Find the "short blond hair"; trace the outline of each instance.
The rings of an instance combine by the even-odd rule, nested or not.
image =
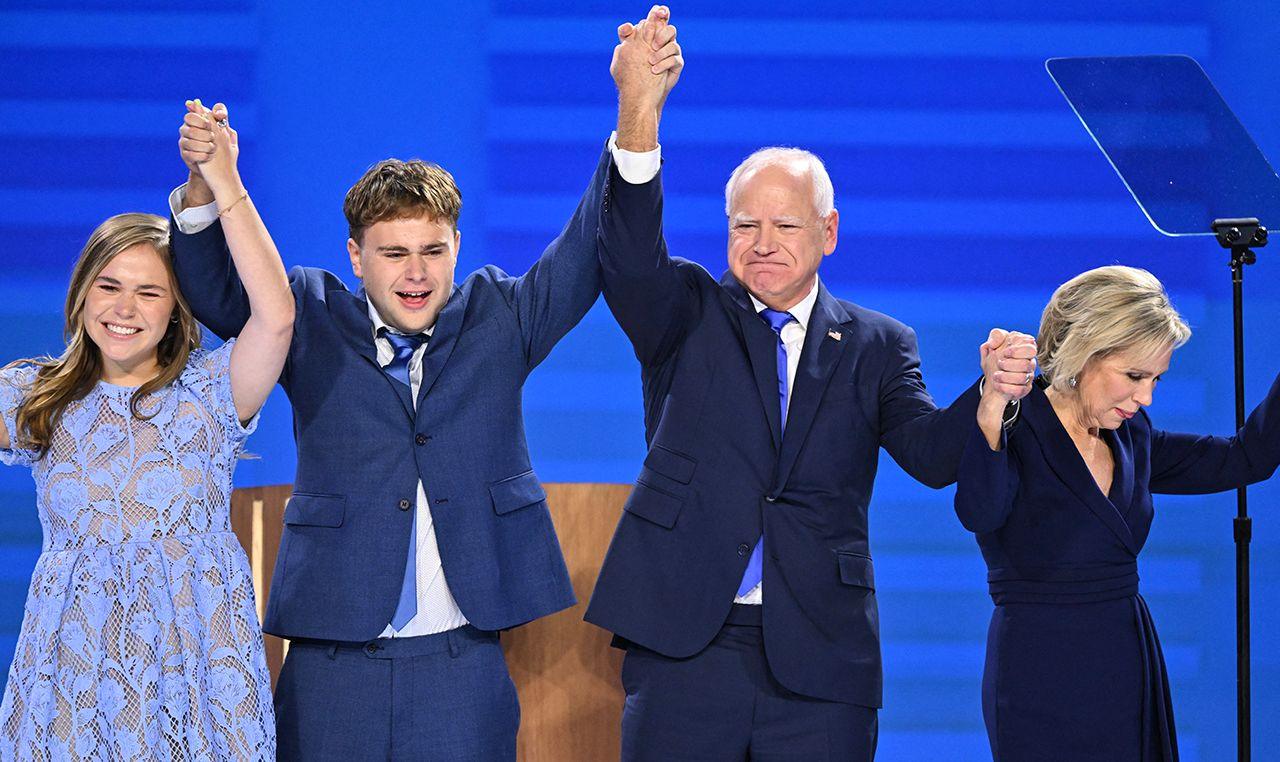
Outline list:
[[[1170,346],[1177,348],[1186,343],[1192,334],[1189,326],[1176,310],[1159,280],[1147,270],[1117,265],[1096,268],[1080,274],[1058,287],[1044,309],[1037,338],[1039,366],[1044,377],[1057,390],[1066,391],[1091,360],[1124,351],[1154,354]]]
[[[393,158],[381,161],[370,167],[348,192],[344,202],[344,214],[348,222],[350,237],[360,245],[365,230],[374,223],[396,219],[425,216],[429,219],[449,223],[456,231],[462,205],[461,193],[452,175],[439,165],[417,159],[406,161]]]

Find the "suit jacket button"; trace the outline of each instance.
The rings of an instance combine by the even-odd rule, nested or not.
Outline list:
[[[747,543],[743,543],[738,546],[737,551],[739,556],[745,556],[751,551],[751,547]]]
[[[398,508],[402,511],[407,511],[411,506],[411,502],[407,499],[401,499],[398,504]]]
[[[375,654],[379,649],[378,645],[372,643],[367,644],[365,649],[367,653],[371,655]]]
[[[766,495],[764,499],[769,503],[773,503],[777,500],[776,496],[772,495]]]
[[[427,436],[423,434],[417,434],[415,438],[416,445],[425,445],[428,440]]]

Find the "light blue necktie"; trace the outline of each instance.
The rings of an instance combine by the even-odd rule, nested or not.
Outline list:
[[[787,351],[781,337],[783,327],[796,319],[789,313],[766,308],[759,313],[769,324],[778,336],[777,347],[777,371],[781,426],[785,429],[787,410]],[[737,593],[737,597],[743,597],[762,582],[763,532],[752,552]]]
[[[404,576],[397,606],[390,623],[394,629],[400,630],[417,614],[416,575],[416,509],[415,505],[412,521]],[[414,353],[428,339],[424,334],[408,335],[399,334],[384,330],[381,335],[392,345],[394,357],[383,369],[390,377],[412,389],[409,372],[410,363]]]

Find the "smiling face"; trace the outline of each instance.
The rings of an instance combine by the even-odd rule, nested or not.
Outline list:
[[[821,261],[835,250],[837,240],[838,214],[834,209],[825,216],[818,216],[814,196],[814,182],[807,172],[797,172],[782,164],[768,164],[752,171],[735,188],[729,203],[728,265],[735,278],[760,301],[777,310],[788,310],[803,299],[812,287]]]
[[[152,244],[140,243],[124,249],[107,263],[88,287],[81,316],[84,329],[100,353],[103,365],[102,378],[112,384],[139,385],[158,373],[157,347],[170,328],[176,305],[175,288],[168,269]]]
[[[347,244],[354,274],[362,280],[367,296],[380,316],[392,329],[407,334],[421,333],[433,325],[451,293],[460,243],[460,233],[447,221],[420,216],[374,222],[363,231],[361,244],[349,238]]]
[[[1170,364],[1173,346],[1168,345],[1155,352],[1120,351],[1090,361],[1078,377],[1076,392],[1076,411],[1080,420],[1087,428],[1116,429],[1125,421],[1133,417],[1139,409],[1152,403],[1155,386]]]

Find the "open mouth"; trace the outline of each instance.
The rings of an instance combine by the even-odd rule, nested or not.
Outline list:
[[[140,332],[141,328],[126,326],[108,322],[104,322],[103,325],[108,335],[121,338],[128,338]]]
[[[428,290],[426,291],[397,291],[395,294],[404,306],[410,309],[419,309],[425,306],[433,291]]]

